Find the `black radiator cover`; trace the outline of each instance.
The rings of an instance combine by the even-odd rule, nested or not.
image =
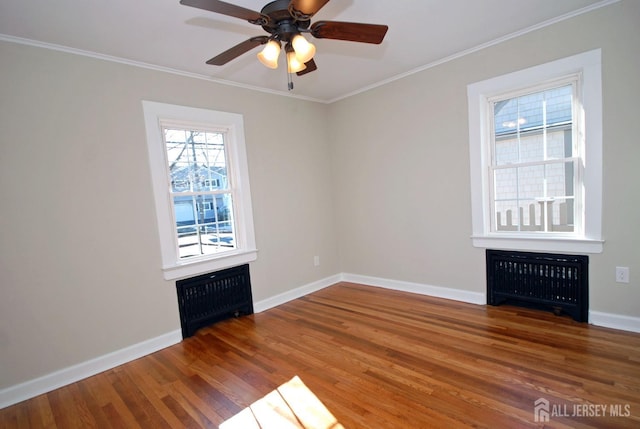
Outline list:
[[[487,303],[491,305],[509,304],[542,309],[551,310],[556,314],[565,313],[570,315],[575,320],[581,322],[588,322],[588,256],[492,250],[486,249]]]
[[[253,314],[253,306],[249,268],[249,264],[243,265],[182,280],[176,282],[182,332],[183,338],[191,337],[198,329],[221,320],[242,315]]]

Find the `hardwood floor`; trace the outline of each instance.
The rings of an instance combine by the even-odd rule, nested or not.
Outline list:
[[[336,419],[311,427],[298,418],[291,421],[291,427],[319,428],[397,428],[462,427],[517,428],[523,427],[640,428],[640,335],[582,324],[548,313],[512,307],[485,307],[347,283],[341,283],[259,314],[222,322],[199,331],[195,336],[169,348],[0,411],[1,428],[183,428],[216,427],[239,413],[245,416],[253,414],[259,423],[259,404],[296,376]],[[534,403],[542,398],[541,409],[549,412],[548,423],[534,421]],[[294,394],[300,400],[306,396]]]

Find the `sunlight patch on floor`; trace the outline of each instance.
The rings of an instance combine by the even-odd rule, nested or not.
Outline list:
[[[218,428],[222,429],[345,429],[324,405],[302,381],[300,377],[296,376],[289,381],[283,384],[234,416],[222,423]]]

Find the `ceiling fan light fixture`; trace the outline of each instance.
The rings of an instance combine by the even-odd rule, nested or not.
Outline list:
[[[296,34],[291,41],[291,42],[297,58],[303,64],[307,62],[312,59],[315,54],[316,50],[315,46],[311,43],[306,40],[301,34]]]
[[[338,40],[374,44],[381,44],[389,27],[385,25],[336,21],[317,21],[312,24],[310,19],[330,1],[328,0],[269,0],[259,12],[227,2],[232,0],[180,0],[180,4],[244,20],[260,27],[269,34],[251,37],[210,59],[206,63],[211,65],[222,66],[259,46],[265,45],[257,56],[260,62],[268,68],[274,69],[278,68],[278,59],[283,46],[287,69],[289,89],[293,89],[292,73],[302,76],[318,69],[314,57],[317,48],[302,35],[306,33],[312,38]]]
[[[300,61],[296,55],[295,51],[291,50],[291,51],[287,52],[287,59],[288,73],[296,73],[307,68],[304,62]]]
[[[274,40],[270,40],[265,46],[262,51],[257,54],[259,61],[268,68],[275,69],[278,67],[278,59],[280,52],[281,48],[280,43]]]

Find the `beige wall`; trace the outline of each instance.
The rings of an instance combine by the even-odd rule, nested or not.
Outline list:
[[[640,181],[640,146],[635,129],[640,113],[640,25],[640,1],[624,1],[599,10],[522,36],[432,68],[332,105],[329,116],[340,243],[340,271],[477,292],[485,291],[484,250],[472,247],[467,106],[466,86],[471,83],[593,49],[602,48],[604,107],[604,214],[603,233],[606,240],[603,253],[590,256],[591,311],[640,317],[640,195],[637,188]],[[630,266],[632,284],[622,285],[614,282],[615,266]]]
[[[0,389],[103,355],[180,328],[175,283],[163,280],[141,100],[148,100],[243,113],[253,200],[258,260],[251,265],[254,300],[259,301],[339,272],[331,214],[332,194],[325,167],[330,164],[326,132],[327,106],[94,59],[9,43],[0,43],[0,235]],[[320,267],[312,265],[315,254],[321,257]]]
[[[259,259],[250,267],[256,302],[343,271],[483,293],[484,251],[472,248],[466,84],[594,48],[602,48],[604,85],[604,253],[591,256],[591,308],[598,311],[640,317],[640,254],[638,250],[640,209],[639,173],[640,147],[634,127],[640,116],[640,62],[639,43],[640,2],[624,1],[589,14],[534,32],[327,106],[94,59],[10,43],[0,42],[0,281],[0,390],[180,328],[174,283],[162,279],[141,103],[142,99],[241,113],[244,117]],[[621,286],[612,280],[615,265],[630,266],[632,284]],[[313,255],[320,255],[321,267],[313,267]]]

